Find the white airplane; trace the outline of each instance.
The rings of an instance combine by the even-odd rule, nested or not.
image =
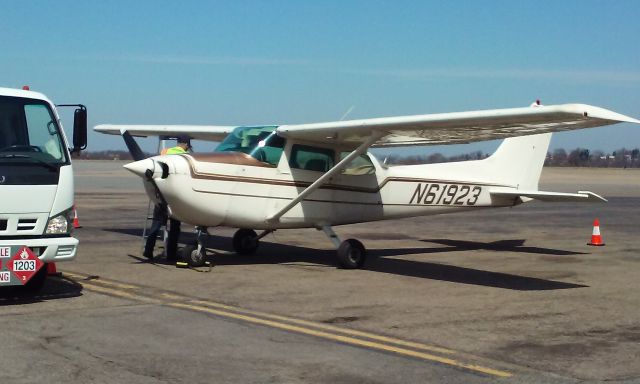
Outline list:
[[[517,205],[531,200],[596,202],[606,200],[592,192],[562,193],[538,190],[538,182],[546,155],[552,132],[587,128],[625,122],[636,123],[640,121],[602,108],[580,104],[541,106],[538,101],[530,107],[382,118],[295,125],[238,126],[99,125],[94,128],[98,132],[122,135],[136,161],[124,167],[143,178],[147,194],[154,200],[163,200],[168,204],[170,216],[197,227],[197,243],[184,247],[182,255],[191,265],[203,265],[206,254],[202,242],[209,228],[220,226],[240,228],[233,237],[233,247],[238,254],[254,254],[261,238],[278,229],[295,228],[314,228],[323,230],[336,247],[339,266],[343,268],[362,268],[366,257],[365,247],[356,239],[340,240],[331,227],[347,224]],[[494,154],[484,160],[418,165],[388,166],[366,152],[369,147],[456,144],[498,139],[506,138]],[[213,153],[154,156],[146,159],[131,136],[184,136],[196,139],[222,141]]]

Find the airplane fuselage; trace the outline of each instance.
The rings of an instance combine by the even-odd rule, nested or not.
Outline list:
[[[155,172],[154,181],[170,208],[172,216],[197,226],[210,227],[222,225],[234,227],[260,229],[305,228],[455,212],[488,207],[511,206],[516,203],[514,199],[497,199],[489,195],[489,188],[510,186],[493,182],[479,174],[474,175],[474,162],[383,167],[372,155],[368,156],[370,163],[355,169],[348,168],[315,191],[276,221],[269,219],[321,175],[322,171],[291,168],[285,156],[274,166],[266,166],[243,154],[222,153],[211,155],[180,155],[158,156],[146,161],[166,164],[168,171],[164,179],[160,172]],[[154,189],[146,188],[152,194]]]

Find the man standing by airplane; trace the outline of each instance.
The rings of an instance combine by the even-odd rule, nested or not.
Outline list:
[[[161,154],[163,155],[168,154],[166,155],[175,154],[182,154],[186,153],[191,149],[190,140],[188,136],[179,136],[177,139],[177,145],[174,147],[172,147],[162,151]]]
[[[143,254],[149,260],[153,259],[153,252],[158,234],[163,225],[166,225],[168,215],[166,202],[161,202],[156,204],[154,208],[152,224],[147,237]],[[167,261],[177,261],[177,248],[179,237],[181,230],[181,221],[169,217],[169,232],[166,247],[166,257]],[[161,154],[167,154],[167,155],[188,153],[191,148],[190,142],[190,138],[186,136],[181,136],[177,138],[177,145],[162,151]]]

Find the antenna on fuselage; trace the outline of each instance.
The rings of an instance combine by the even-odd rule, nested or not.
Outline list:
[[[343,121],[355,108],[355,105],[352,105],[342,116],[339,121]]]

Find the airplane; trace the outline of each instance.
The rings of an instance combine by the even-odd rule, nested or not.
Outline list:
[[[237,254],[246,255],[256,252],[260,239],[277,230],[296,228],[315,228],[324,232],[336,248],[338,266],[347,269],[363,268],[366,258],[366,248],[356,239],[341,240],[333,230],[334,226],[373,221],[502,207],[510,207],[534,200],[549,202],[583,201],[598,202],[607,200],[592,192],[563,193],[538,190],[538,183],[552,133],[614,124],[623,122],[639,124],[639,120],[605,109],[584,104],[542,105],[537,101],[528,107],[378,118],[305,124],[250,126],[99,125],[94,128],[99,133],[122,135],[135,161],[123,167],[144,179],[145,190],[152,200],[166,202],[171,216],[196,227],[197,240],[182,249],[182,256],[192,267],[205,264],[206,252],[203,241],[210,228],[221,226],[239,228],[231,240]],[[496,139],[504,139],[494,154],[482,160],[416,165],[388,165],[366,151],[371,147],[420,146],[469,143]],[[196,139],[221,142],[212,153],[193,153],[145,157],[133,136],[158,136],[162,138],[184,136]]]

